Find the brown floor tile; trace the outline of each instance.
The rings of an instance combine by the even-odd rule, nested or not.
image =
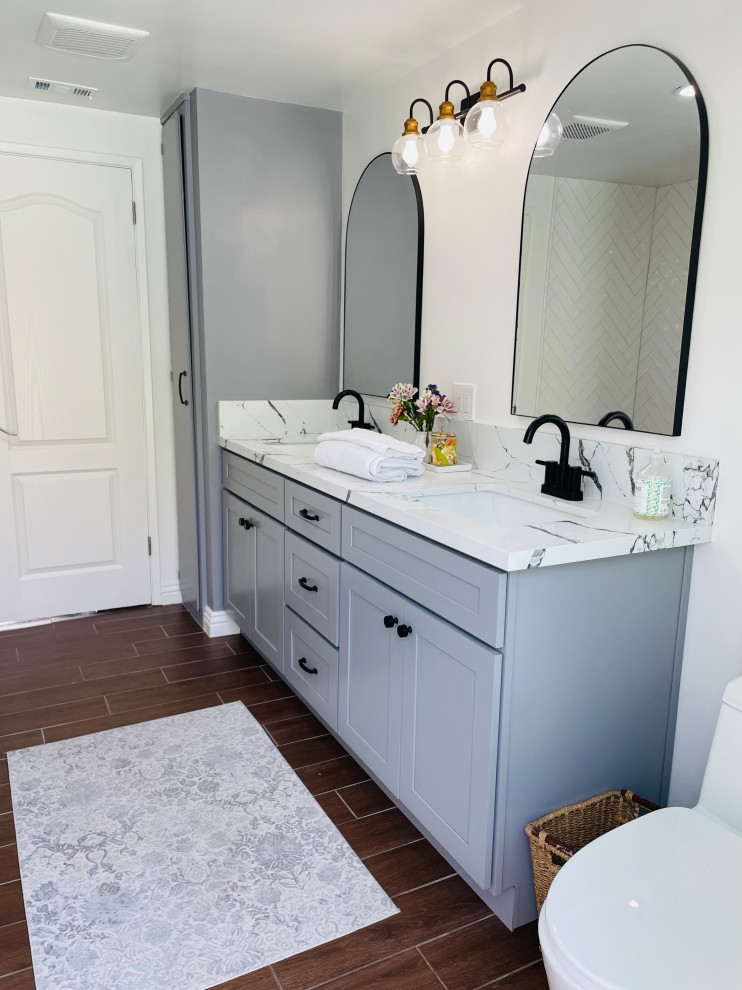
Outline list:
[[[237,671],[192,679],[171,684],[165,682],[160,686],[105,695],[112,713],[140,708],[150,707],[162,702],[172,702],[215,692],[220,693],[233,689],[239,690],[244,694],[254,691],[258,694],[266,689],[275,689],[270,682],[249,686],[255,675],[255,670],[251,668],[243,671]]]
[[[219,689],[219,695],[225,704],[239,700],[249,708],[267,702],[285,698],[293,698],[293,692],[282,680],[259,685],[255,685],[245,688],[237,687],[229,689]]]
[[[36,987],[32,970],[28,969],[21,972],[0,979],[0,990],[35,990]]]
[[[346,802],[358,818],[394,807],[394,803],[373,781],[369,780],[362,783],[343,788],[340,794],[341,798]]]
[[[539,962],[492,984],[488,984],[486,990],[549,990],[546,974],[543,963]]]
[[[249,654],[234,655],[230,653],[222,657],[197,660],[165,667],[163,671],[166,678],[169,682],[176,682],[202,676],[239,670],[251,670],[255,672],[255,683],[261,683],[268,678],[265,671],[265,666],[259,663],[260,659]]]
[[[297,696],[293,695],[264,703],[248,705],[250,712],[260,723],[267,727],[279,722],[310,714],[308,709]]]
[[[24,905],[20,881],[15,881],[0,886],[0,927],[16,923],[25,919]]]
[[[0,846],[0,884],[11,882],[20,878],[20,874],[16,844],[10,844],[8,845]]]
[[[105,628],[137,628],[142,624],[134,621],[143,617],[148,618],[153,617],[165,621],[165,616],[174,619],[179,615],[188,615],[182,604],[163,606],[140,606],[97,613],[91,616],[78,620],[70,620],[71,624],[78,622],[86,622],[98,630]]]
[[[108,710],[104,699],[100,697],[81,701],[56,705],[44,708],[18,712],[0,717],[0,731],[3,735],[12,733],[25,735],[28,730],[61,724],[107,714]],[[7,748],[21,748],[15,745]],[[0,746],[4,743],[0,738]]]
[[[4,756],[0,760],[0,784],[6,784],[9,782],[9,778],[7,760]]]
[[[338,795],[337,791],[331,791],[324,794],[320,794],[316,798],[317,801],[334,824],[338,825],[348,821],[355,820],[354,816]]]
[[[406,845],[366,858],[364,864],[390,897],[395,898],[402,894],[452,875],[456,872],[425,838],[421,838]]]
[[[327,729],[315,716],[308,714],[292,719],[288,719],[273,725],[268,730],[274,742],[280,746],[290,743],[303,741],[327,734]]]
[[[14,819],[12,814],[7,814],[0,817],[0,847],[16,842],[16,837],[14,825]]]
[[[150,669],[162,668],[183,663],[210,658],[232,656],[231,651],[227,645],[218,641],[213,641],[207,644],[169,653],[140,656],[118,660],[89,663],[83,663],[81,667],[84,678],[91,679]]]
[[[262,969],[219,985],[213,990],[278,990],[278,985],[270,968],[266,967]]]
[[[335,738],[328,734],[316,738],[287,744],[279,747],[280,752],[292,768],[297,769],[345,756],[347,752]]]
[[[221,701],[216,694],[211,694],[160,705],[72,723],[45,729],[44,735],[47,742],[52,742],[148,721],[220,705]]]
[[[0,941],[2,948],[0,955],[0,977],[30,967],[32,963],[26,921],[21,921],[4,928],[0,933]],[[0,986],[6,987],[3,981]]]
[[[300,990],[339,977],[368,964],[385,958],[488,915],[490,911],[461,878],[453,877],[401,896],[395,901],[401,913],[344,937],[295,956],[275,965],[274,969],[283,990]]]
[[[12,811],[12,805],[9,785],[0,786],[0,815],[8,813]]]
[[[150,670],[134,673],[122,674],[92,681],[81,681],[75,684],[61,685],[57,687],[29,691],[0,698],[0,715],[6,715],[17,712],[23,712],[74,701],[76,702],[109,694],[116,694],[128,691],[154,688],[165,683],[165,677],[160,670]]]
[[[197,632],[175,637],[172,639],[158,640],[151,643],[141,643],[137,647],[138,652],[142,655],[147,655],[157,653],[165,653],[175,651],[200,645],[208,645],[210,640],[206,633],[202,632]]]
[[[440,983],[418,951],[413,949],[340,978],[324,985],[322,990],[442,990]]]
[[[26,748],[35,745],[43,744],[43,737],[39,729],[34,730],[22,731],[14,734],[0,735],[0,755],[4,757],[9,751]],[[0,719],[0,726],[2,723],[2,719]]]
[[[540,959],[536,922],[510,932],[498,918],[491,917],[462,931],[437,940],[422,947],[421,951],[449,990],[473,990],[496,980],[516,970]]]
[[[169,638],[185,635],[194,632],[203,632],[194,618],[186,613],[184,616],[178,617],[177,616],[170,620],[163,621],[162,627]]]
[[[360,858],[374,855],[414,841],[420,837],[420,833],[404,814],[396,808],[362,819],[347,823],[338,828]]]
[[[351,756],[344,756],[338,759],[300,769],[296,773],[312,794],[318,794],[329,790],[333,790],[368,779],[368,775]]]
[[[106,645],[110,643],[131,643],[136,644],[168,639],[165,628],[159,624],[147,624],[140,619],[140,628],[124,631],[105,630],[96,634],[96,638],[99,643]],[[149,620],[153,623],[157,620]]]
[[[18,662],[18,657],[16,648],[0,648],[0,664],[9,664]]]
[[[12,676],[6,676],[6,671],[0,672],[0,697],[21,692],[28,692],[33,690],[75,683],[83,679],[79,665],[73,666],[54,666],[47,670],[36,669],[34,665],[25,665],[19,670],[14,670]]]
[[[67,639],[57,644],[38,643],[27,647],[19,646],[19,657],[21,663],[42,661],[46,664],[53,662],[70,664],[96,660],[119,659],[136,655],[137,649],[130,640],[123,642],[107,642],[94,637],[83,639]],[[168,642],[164,639],[159,642]]]

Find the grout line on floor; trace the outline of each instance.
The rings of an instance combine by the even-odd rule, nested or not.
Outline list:
[[[359,817],[347,803],[340,792],[337,788],[335,791],[342,802],[348,809],[353,816],[354,820],[359,820]],[[348,785],[351,786],[353,785]]]
[[[420,950],[420,948],[416,946],[416,950],[420,957],[430,970],[433,975],[438,981],[445,990],[447,990],[446,986],[444,982],[427,959]]]
[[[279,990],[283,990],[282,985],[276,973],[273,964],[268,967],[273,976],[276,983],[279,989]]]
[[[419,837],[408,842],[399,845],[391,848],[396,849],[400,849],[417,843],[424,840],[424,836],[420,835]],[[392,850],[384,850],[380,852],[371,854],[363,859],[363,863],[378,856],[385,854]],[[355,819],[360,821],[363,819]]]
[[[110,708],[108,698],[104,693],[103,697],[107,710],[110,715],[114,714],[113,713]]]
[[[489,990],[489,988],[496,990],[497,986],[504,980],[516,974],[520,973],[533,967],[543,961],[541,957],[533,961],[508,973],[502,975],[495,980],[481,985],[474,990]]]
[[[437,878],[433,880],[415,887],[395,892],[395,897],[399,897],[431,886],[444,880],[449,879],[458,875],[454,870],[452,873]],[[391,849],[386,850],[383,852],[388,853],[404,847],[392,847]]]

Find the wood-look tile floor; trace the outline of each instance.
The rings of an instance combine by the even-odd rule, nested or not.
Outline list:
[[[510,933],[297,698],[240,636],[209,639],[180,606],[134,608],[0,634],[0,990],[35,990],[19,875],[6,757],[8,751],[239,700],[248,707],[372,873],[400,908],[399,915],[221,986],[220,990],[305,990],[319,986],[337,990],[548,990],[534,924]]]

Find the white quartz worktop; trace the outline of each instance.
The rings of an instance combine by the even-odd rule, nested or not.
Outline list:
[[[421,477],[394,484],[378,484],[316,465],[313,457],[315,437],[308,434],[296,439],[220,439],[221,447],[309,487],[505,571],[512,571],[704,543],[711,541],[712,527],[710,519],[689,520],[678,517],[649,523],[635,518],[628,503],[602,500],[572,503],[543,496],[534,481],[499,480],[477,471],[446,474],[427,471]],[[505,493],[534,504],[555,507],[559,512],[558,519],[545,523],[541,520],[510,527],[489,526],[416,499],[431,492],[461,492],[477,490]]]

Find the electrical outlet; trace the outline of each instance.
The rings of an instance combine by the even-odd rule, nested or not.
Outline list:
[[[458,411],[457,418],[464,420],[472,420],[474,415],[475,386],[472,384],[458,383],[454,383],[453,388],[453,400]]]

